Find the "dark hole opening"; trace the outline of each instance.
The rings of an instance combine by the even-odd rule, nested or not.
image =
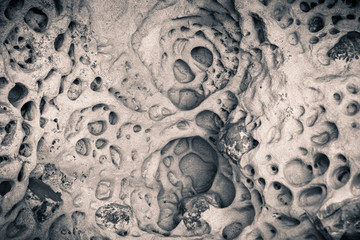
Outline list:
[[[8,85],[8,80],[4,77],[0,77],[0,89],[1,89]]]
[[[26,86],[24,84],[20,83],[16,83],[14,87],[9,91],[8,98],[9,102],[14,106],[17,106],[17,103],[22,99],[28,95],[28,90]]]
[[[23,164],[21,169],[20,169],[17,179],[20,183],[23,179],[24,181],[24,173],[25,175],[24,170],[24,166],[25,168],[24,164]]]
[[[12,186],[10,182],[8,181],[3,181],[0,185],[0,194],[2,197],[6,195],[7,193],[11,191]]]
[[[62,46],[64,42],[64,34],[59,34],[55,39],[54,43],[54,47],[57,52]]]

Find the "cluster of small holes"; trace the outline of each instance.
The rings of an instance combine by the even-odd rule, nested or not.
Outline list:
[[[352,117],[358,114],[360,110],[360,104],[358,101],[354,100],[346,100],[346,96],[343,92],[339,91],[338,91],[332,94],[333,99],[338,105],[343,106],[344,106],[344,111],[343,109],[344,114],[350,117]],[[350,83],[346,85],[346,89],[345,93],[347,93],[351,96],[357,95],[359,93],[359,89],[358,86],[352,83]],[[350,127],[354,129],[358,129],[359,125],[357,121],[353,120],[350,124]],[[344,104],[341,103],[344,102]]]

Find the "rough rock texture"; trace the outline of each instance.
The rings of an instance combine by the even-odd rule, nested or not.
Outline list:
[[[115,239],[240,239],[360,239],[360,76],[360,2],[353,0],[199,0],[130,1],[126,0],[3,0],[0,6],[0,238],[13,240],[74,239],[104,240]]]

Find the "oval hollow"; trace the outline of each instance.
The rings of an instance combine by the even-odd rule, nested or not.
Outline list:
[[[359,112],[360,108],[360,104],[357,101],[353,101],[349,103],[346,108],[346,114],[350,116],[354,116],[355,115]]]
[[[4,77],[0,77],[0,89],[2,89],[6,87],[9,83],[9,81]]]
[[[310,18],[308,22],[308,29],[311,33],[315,33],[318,32],[324,28],[324,21],[322,17],[320,16],[315,16],[311,18]]]
[[[226,226],[225,227],[222,232],[222,235],[224,239],[229,240],[235,239],[239,236],[242,231],[244,227],[241,222],[234,222],[232,223],[231,223]]]
[[[109,115],[109,123],[112,125],[116,125],[119,119],[118,115],[114,112],[110,112]]]
[[[95,143],[95,147],[98,149],[101,149],[105,147],[108,143],[109,142],[105,139],[102,138],[98,139],[97,139]]]
[[[74,101],[79,98],[82,93],[82,81],[78,78],[76,78],[72,83],[69,88],[67,94],[68,98],[73,101]]]
[[[106,122],[102,120],[97,120],[99,121],[96,121],[88,123],[88,130],[92,135],[97,136],[101,135],[102,134],[106,131]]]
[[[186,138],[182,138],[181,140],[180,138],[174,148],[174,152],[176,155],[180,155],[184,153],[189,150],[189,146],[188,139]]]
[[[211,132],[212,133],[218,133],[221,127],[223,127],[224,124],[220,117],[215,113],[213,111],[207,110],[205,110],[197,114],[195,119],[197,126],[201,127]]]
[[[330,160],[329,159],[325,154],[321,153],[316,153],[314,156],[314,166],[315,170],[313,171],[317,174],[315,175],[322,176],[328,169],[330,164]]]
[[[313,172],[311,166],[307,165],[300,159],[295,159],[290,161],[285,165],[285,166],[283,170],[284,176],[288,183],[289,183],[294,186],[303,186],[309,183],[313,178]]]
[[[3,197],[9,192],[12,190],[12,183],[9,181],[4,181],[0,183],[0,195]]]
[[[168,96],[171,102],[178,108],[182,110],[187,110],[185,111],[191,110],[195,108],[200,105],[200,104],[204,99],[204,95],[200,94],[194,90],[189,88],[185,88],[178,90],[172,88],[168,90]]]
[[[36,32],[39,33],[44,33],[46,30],[48,23],[48,17],[43,11],[38,8],[34,8],[36,7],[32,8],[26,13],[26,14],[24,18],[25,23],[32,29]]]
[[[249,164],[245,166],[244,169],[245,174],[249,176],[253,176],[255,174],[255,170],[252,165]]]
[[[88,156],[90,152],[91,149],[90,144],[90,140],[86,138],[83,138],[78,140],[75,146],[75,149],[78,154],[82,156]]]
[[[199,193],[206,192],[211,186],[214,180],[217,170],[217,166],[213,163],[204,162],[199,155],[193,153],[189,153],[182,157],[179,163],[179,167],[181,171],[184,175],[188,176],[192,179],[193,183],[192,184],[196,192]]]
[[[17,13],[23,8],[24,4],[24,0],[11,0],[6,8],[4,12],[5,17],[10,20],[13,20],[16,16]]]
[[[173,67],[173,71],[175,78],[179,83],[183,83],[183,84],[191,82],[195,79],[195,75],[192,71],[189,65],[184,61],[180,59],[177,59],[174,63]]]
[[[208,68],[212,65],[213,61],[213,55],[211,51],[207,48],[205,47],[200,46],[193,48],[191,51],[191,55],[194,60]]]
[[[63,33],[60,34],[55,38],[54,43],[54,49],[57,51],[59,51],[63,44],[65,39],[65,37]]]
[[[112,144],[109,148],[110,152],[110,156],[113,164],[119,169],[122,163],[122,155],[119,148],[117,146],[113,145]]]
[[[334,185],[334,189],[338,189],[344,186],[349,180],[351,175],[350,174],[350,168],[347,166],[342,166],[336,169],[335,169],[332,175],[332,181]]]
[[[18,150],[19,155],[26,157],[28,157],[32,154],[32,150],[33,150],[31,145],[27,143],[23,143],[20,145],[19,152]]]
[[[28,91],[27,87],[24,84],[20,83],[16,83],[14,87],[10,90],[8,96],[8,100],[12,105],[16,107],[20,101],[28,95]]]
[[[317,185],[319,186],[314,186],[304,190],[300,193],[299,198],[299,205],[304,207],[317,205],[321,204],[324,199],[326,198],[327,194],[327,189],[325,185]]]
[[[30,121],[34,120],[36,113],[36,106],[34,102],[32,101],[28,101],[30,102],[26,102],[21,108],[21,115],[25,120]]]
[[[102,85],[102,81],[101,77],[97,77],[91,82],[90,87],[90,89],[94,91],[98,91],[100,90]]]

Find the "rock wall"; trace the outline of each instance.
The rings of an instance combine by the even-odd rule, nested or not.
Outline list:
[[[360,117],[360,2],[353,0],[255,0],[163,0],[159,1],[97,0],[3,0],[0,6],[0,238],[13,240],[78,239],[98,240],[127,239],[360,239]]]

